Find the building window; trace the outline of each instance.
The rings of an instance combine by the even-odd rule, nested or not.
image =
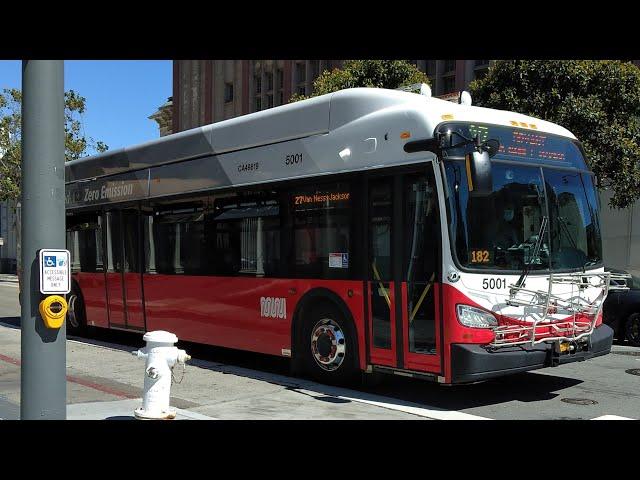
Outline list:
[[[297,87],[297,93],[300,95],[306,95],[306,87],[305,85],[301,85]]]
[[[277,81],[278,88],[281,89],[284,87],[284,77],[283,70],[281,69],[279,69],[276,71]]]
[[[284,93],[281,89],[278,93],[278,103],[279,105],[283,105],[285,103],[284,100]]]
[[[266,75],[266,90],[269,91],[273,90],[273,73],[271,72],[267,72]]]
[[[261,76],[258,75],[254,76],[255,93],[259,94],[260,92],[261,94]]]
[[[314,81],[320,74],[321,72],[321,61],[319,60],[314,60],[312,61],[311,62],[311,76]]]
[[[255,111],[260,111],[262,107],[261,100],[261,96],[260,98],[259,96],[255,98]]]
[[[455,70],[455,60],[445,60],[444,63],[444,72],[451,72]]]
[[[304,62],[298,62],[300,63],[296,63],[296,83],[299,83],[306,82],[306,66]]]
[[[436,73],[436,60],[427,60],[426,63],[426,71],[425,73],[430,77],[434,77]]]
[[[478,80],[482,79],[487,75],[488,71],[488,69],[481,69],[475,71],[475,79]]]
[[[267,102],[266,108],[270,108],[273,107],[273,96],[272,94],[268,94],[266,97],[266,104]]]
[[[475,65],[476,67],[483,66],[488,66],[489,62],[489,60],[475,60]]]
[[[234,97],[233,84],[234,83],[225,83],[224,94],[224,99],[225,103],[232,102]]]
[[[455,76],[449,76],[447,77],[443,77],[443,93],[446,94],[451,93],[455,91]]]

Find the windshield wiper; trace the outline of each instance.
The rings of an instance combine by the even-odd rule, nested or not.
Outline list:
[[[539,254],[548,222],[548,218],[544,215],[542,218],[540,230],[538,234],[538,237],[534,245],[532,254],[529,260],[525,265],[519,279],[516,283],[516,287],[520,288],[524,286],[524,283],[529,272],[531,266],[535,261],[539,259]]]

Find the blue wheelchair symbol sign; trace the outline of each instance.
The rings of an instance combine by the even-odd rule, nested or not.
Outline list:
[[[44,263],[46,267],[55,267],[56,265],[56,257],[54,256],[44,256]]]

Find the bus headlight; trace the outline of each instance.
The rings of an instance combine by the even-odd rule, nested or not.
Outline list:
[[[464,326],[475,328],[490,328],[498,324],[496,317],[492,314],[488,312],[471,306],[459,304],[457,307],[457,313],[458,319]]]

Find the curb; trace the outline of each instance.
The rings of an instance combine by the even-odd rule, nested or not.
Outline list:
[[[612,349],[611,353],[613,354],[622,355],[632,356],[636,356],[640,357],[640,351],[635,352],[633,351],[613,351]]]
[[[610,353],[615,354],[621,355],[636,356],[640,356],[640,348],[636,347],[622,346],[617,346],[613,345]]]

